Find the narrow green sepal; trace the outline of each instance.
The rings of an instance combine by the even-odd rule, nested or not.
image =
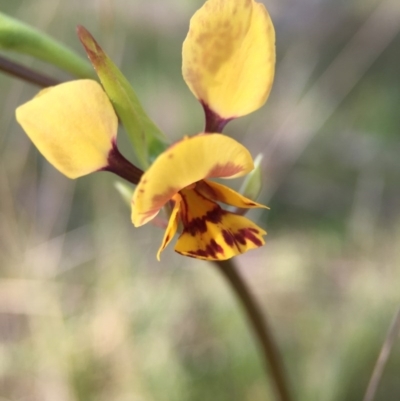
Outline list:
[[[254,168],[247,176],[240,189],[239,193],[252,200],[256,201],[262,189],[262,178],[261,163],[263,158],[263,154],[259,154],[254,160]]]
[[[64,45],[53,39],[44,33],[28,25],[0,12],[0,49],[8,50],[30,55],[36,58],[54,65],[67,72],[79,78],[93,78],[94,76],[91,66],[87,61],[71,50]]]
[[[97,74],[121,121],[127,132],[131,142],[140,167],[146,170],[152,159],[164,150],[167,146],[167,140],[165,136],[147,115],[139,101],[132,87],[129,82],[118,68],[107,55],[89,32],[84,27],[80,26],[77,29],[78,35]]]

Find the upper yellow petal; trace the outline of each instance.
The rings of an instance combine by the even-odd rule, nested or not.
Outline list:
[[[118,119],[108,98],[99,84],[92,80],[78,80],[65,83],[43,90],[35,98],[19,107],[16,111],[17,120],[35,145],[47,160],[61,172],[70,178],[76,178],[95,171],[107,166],[107,157],[117,132]]]
[[[184,42],[182,55],[183,59],[182,71],[184,79],[193,93],[199,100],[222,118],[229,119],[245,115],[261,107],[265,102],[270,92],[274,76],[275,60],[275,35],[273,25],[269,15],[263,4],[258,3],[253,0],[209,0],[192,17],[188,34]]]
[[[132,221],[135,226],[140,226],[151,220],[165,204],[180,190],[200,180],[213,177],[230,178],[238,177],[246,174],[254,168],[251,155],[245,147],[233,139],[221,134],[201,134],[190,138],[186,138],[172,146],[159,156],[142,177],[134,193],[132,201]]]

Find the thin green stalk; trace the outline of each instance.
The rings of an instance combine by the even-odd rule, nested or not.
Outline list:
[[[290,401],[291,399],[283,362],[269,326],[265,315],[261,311],[260,307],[251,293],[249,289],[239,274],[233,261],[231,259],[224,261],[215,261],[214,264],[230,285],[235,295],[241,303],[246,313],[249,322],[259,342],[263,357],[265,366],[270,373],[275,386],[278,401]]]

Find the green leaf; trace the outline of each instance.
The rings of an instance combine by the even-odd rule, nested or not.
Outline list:
[[[93,78],[94,74],[90,65],[87,61],[71,50],[64,45],[60,43],[43,33],[25,24],[0,12],[0,49],[8,50],[22,53],[30,55],[36,58],[52,64],[80,78]]]
[[[167,141],[165,136],[147,115],[140,103],[130,83],[102,49],[89,32],[84,27],[79,26],[77,30],[80,39],[86,51],[89,58],[99,77],[102,84],[130,138],[135,153],[141,168],[145,169],[149,166],[149,162],[166,148]]]
[[[239,192],[246,197],[252,200],[256,201],[262,189],[262,179],[261,162],[263,158],[263,154],[259,154],[254,161],[254,169],[247,175],[245,180],[242,185]]]

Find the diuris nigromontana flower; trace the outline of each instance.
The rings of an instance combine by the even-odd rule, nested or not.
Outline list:
[[[157,159],[142,177],[134,193],[132,201],[132,220],[135,226],[140,226],[153,219],[168,201],[174,205],[165,235],[157,256],[159,258],[161,252],[170,242],[177,230],[181,221],[183,230],[174,249],[181,254],[207,260],[223,260],[265,244],[262,236],[267,233],[245,217],[224,210],[215,202],[220,202],[241,208],[255,208],[264,206],[244,197],[238,193],[223,185],[210,181],[209,178],[233,178],[245,175],[253,169],[253,160],[247,149],[233,139],[218,133],[196,135],[190,138],[186,138],[172,146],[161,155]]]
[[[106,79],[103,83],[107,95],[97,82],[90,80],[72,81],[43,90],[33,99],[17,109],[17,119],[35,145],[48,161],[69,178],[75,178],[97,171],[110,171],[137,185],[132,198],[132,221],[137,227],[152,220],[164,206],[169,205],[172,211],[158,255],[169,243],[181,226],[182,230],[175,247],[177,253],[201,259],[223,260],[263,245],[266,232],[245,217],[222,209],[217,202],[241,208],[265,207],[210,179],[215,178],[233,178],[245,175],[254,168],[251,156],[247,149],[236,141],[220,133],[228,121],[256,110],[266,101],[271,88],[274,72],[274,29],[265,7],[253,0],[209,0],[192,18],[188,35],[183,46],[183,76],[189,87],[204,107],[206,119],[204,132],[177,142],[159,155],[145,173],[133,165],[121,155],[116,144],[118,121],[113,105],[119,110],[125,106],[119,101],[117,106],[111,93],[116,70],[98,44],[83,27],[78,33],[99,76]]]

